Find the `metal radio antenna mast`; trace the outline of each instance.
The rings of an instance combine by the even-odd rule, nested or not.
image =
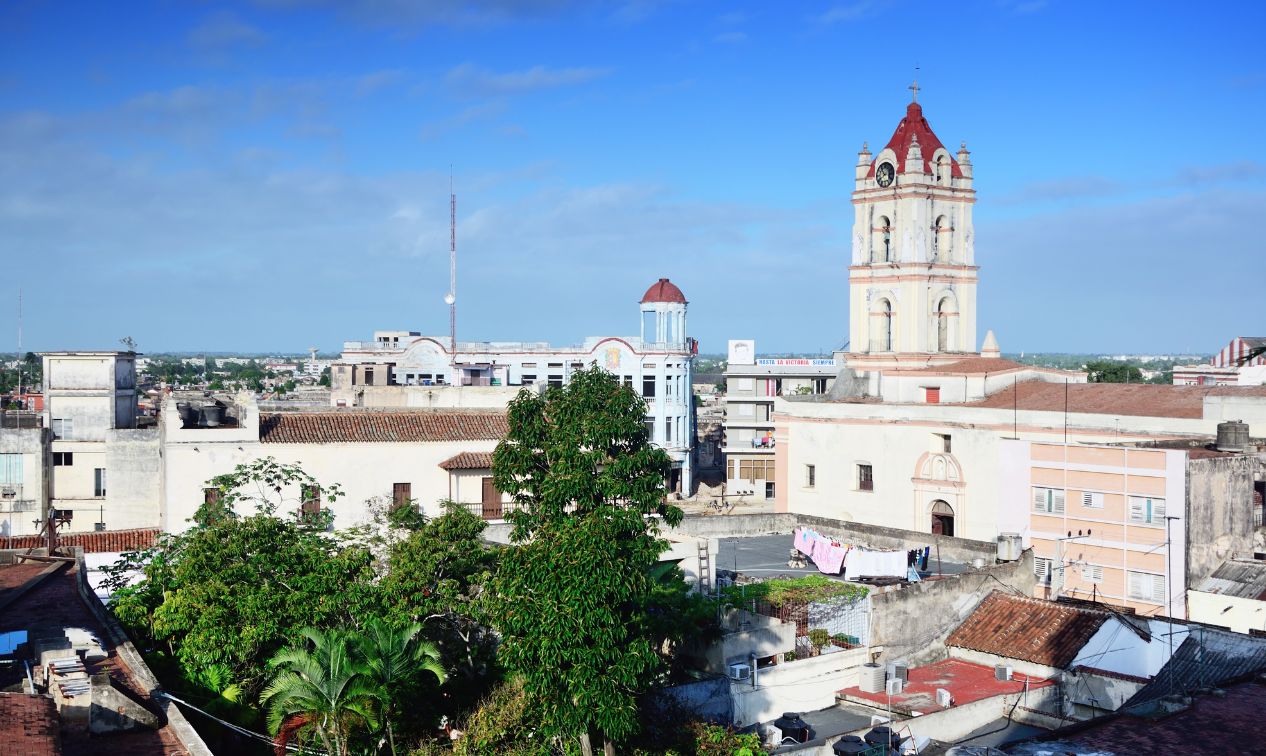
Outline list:
[[[452,176],[450,171],[450,286],[449,291],[445,299],[450,309],[450,351],[452,359],[456,362],[456,213],[456,197],[452,185]]]

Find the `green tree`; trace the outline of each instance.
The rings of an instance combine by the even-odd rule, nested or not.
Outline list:
[[[546,737],[579,738],[583,752],[590,753],[590,731],[604,736],[607,752],[613,752],[612,740],[626,739],[638,731],[637,698],[661,669],[650,606],[653,593],[651,572],[663,548],[653,514],[675,525],[682,512],[666,502],[665,479],[670,463],[665,453],[649,443],[644,423],[645,401],[597,366],[576,372],[567,387],[549,389],[543,396],[523,391],[508,408],[509,433],[492,455],[495,487],[510,494],[518,509],[507,516],[514,523],[513,538],[520,545],[504,554],[495,580],[497,625],[503,636],[501,655],[507,667],[522,677],[528,712]]]
[[[269,665],[276,673],[261,696],[261,701],[267,706],[269,730],[277,735],[288,718],[298,719],[298,726],[287,730],[301,737],[316,735],[331,756],[341,756],[349,752],[349,742],[358,730],[373,730],[379,723],[378,705],[383,695],[382,686],[373,679],[371,669],[357,656],[355,643],[347,632],[336,630],[326,632],[306,627],[300,634],[310,643],[282,649],[271,658]]]
[[[1088,374],[1088,381],[1094,383],[1139,383],[1143,381],[1140,367],[1127,363],[1110,360],[1099,360],[1087,363],[1085,368]]]
[[[379,688],[378,695],[381,702],[382,723],[392,755],[396,754],[396,741],[391,721],[399,714],[403,705],[418,700],[411,694],[414,685],[424,673],[430,673],[442,684],[447,676],[440,662],[440,651],[436,645],[419,637],[423,627],[417,623],[398,629],[378,619],[367,622],[357,638],[364,664],[366,678]]]
[[[324,367],[317,382],[319,386],[328,387],[331,385],[331,371],[329,367]]]

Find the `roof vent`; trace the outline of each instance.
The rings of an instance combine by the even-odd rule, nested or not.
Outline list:
[[[1249,444],[1249,428],[1248,424],[1238,420],[1219,423],[1217,427],[1216,446],[1217,451],[1234,452],[1241,452],[1246,450]]]

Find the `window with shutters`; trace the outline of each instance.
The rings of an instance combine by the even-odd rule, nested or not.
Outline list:
[[[1146,497],[1140,497],[1130,496],[1129,501],[1129,521],[1134,524],[1139,524],[1163,526],[1165,522],[1165,499]]]
[[[806,487],[810,488],[814,488],[816,483],[816,469],[815,465],[806,465]]]
[[[1104,505],[1104,494],[1099,492],[1082,492],[1082,506],[1086,508],[1102,509]]]
[[[1100,584],[1103,580],[1103,569],[1102,565],[1084,564],[1081,567],[1081,573],[1083,581],[1092,584]]]
[[[1040,557],[1034,557],[1034,573],[1040,585],[1050,584],[1052,559]]]
[[[308,521],[312,521],[319,515],[321,510],[320,497],[320,487],[317,485],[308,484],[302,486],[301,491],[302,500],[301,507],[301,519]]]
[[[940,402],[940,387],[924,387],[925,399],[925,403],[935,404]]]
[[[1033,492],[1033,512],[1044,514],[1063,514],[1065,510],[1065,492],[1061,490],[1039,487],[1034,487]]]
[[[411,483],[406,482],[404,483],[393,483],[392,508],[397,509],[408,505],[411,498]]]
[[[858,485],[858,489],[862,491],[874,491],[873,472],[873,467],[869,464],[857,464]]]
[[[1161,604],[1165,603],[1165,575],[1129,571],[1127,575],[1127,584],[1128,598],[1148,602]]]

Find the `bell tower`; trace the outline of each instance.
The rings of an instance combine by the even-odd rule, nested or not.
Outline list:
[[[976,351],[976,289],[978,268],[975,263],[972,212],[975,197],[970,156],[965,144],[952,156],[932,131],[917,100],[918,84],[913,84],[914,97],[888,143],[874,156],[865,143],[858,155],[852,199],[855,211],[850,268],[850,341],[848,366],[860,371],[945,364],[962,359]]]

